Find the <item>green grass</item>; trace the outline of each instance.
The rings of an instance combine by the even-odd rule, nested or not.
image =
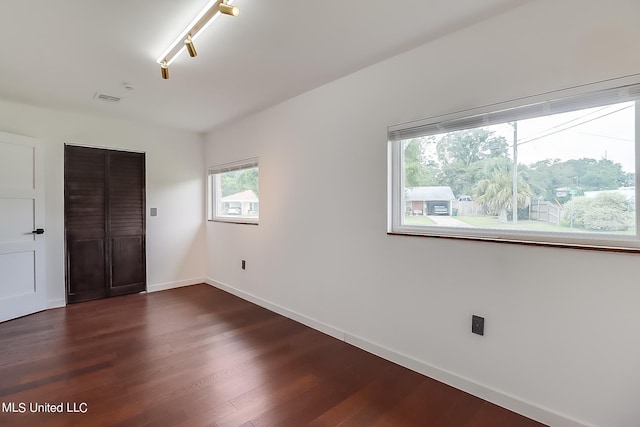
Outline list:
[[[496,216],[457,216],[453,218],[477,228],[497,229],[506,230],[532,231],[556,233],[569,233],[574,232],[579,233],[602,234],[625,235],[635,235],[635,229],[625,231],[611,232],[602,232],[587,230],[583,228],[575,227],[571,228],[568,223],[562,222],[560,226],[540,221],[520,220],[515,225],[510,221],[506,223],[500,223]],[[417,216],[408,215],[404,217],[404,225],[415,226],[433,226],[437,225],[434,221],[427,216],[415,215]]]
[[[529,230],[541,231],[564,232],[569,231],[571,229],[540,221],[519,220],[517,224],[514,224],[510,221],[506,223],[500,223],[496,216],[461,216],[456,218],[459,220],[475,227],[482,228],[508,229]]]
[[[475,227],[482,228],[505,229],[549,232],[563,232],[561,233],[574,232],[601,234],[634,235],[636,230],[631,230],[616,232],[599,232],[576,227],[572,228],[567,224],[559,226],[541,221],[519,220],[517,224],[514,224],[510,221],[506,223],[499,223],[497,217],[493,216],[458,216],[457,219]]]

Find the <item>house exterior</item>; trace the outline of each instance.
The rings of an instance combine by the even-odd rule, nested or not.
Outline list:
[[[224,215],[234,215],[249,216],[257,214],[259,210],[259,199],[253,190],[247,190],[242,192],[234,194],[221,198],[222,211]]]
[[[600,194],[606,193],[610,193],[619,194],[623,196],[630,201],[635,201],[635,187],[622,187],[617,189],[611,190],[589,191],[584,192],[585,197],[591,198],[595,197]]]
[[[406,189],[405,193],[406,213],[413,215],[452,215],[452,204],[455,199],[452,189],[448,186],[426,186],[424,187],[415,187]]]

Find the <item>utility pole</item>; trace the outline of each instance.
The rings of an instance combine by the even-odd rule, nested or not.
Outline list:
[[[513,209],[512,216],[513,224],[517,224],[518,208],[518,187],[517,183],[518,175],[518,153],[517,149],[518,143],[518,124],[516,120],[511,124],[514,130],[513,137],[513,176],[512,180],[513,188]]]

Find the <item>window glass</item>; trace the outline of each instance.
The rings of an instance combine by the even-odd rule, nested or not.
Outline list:
[[[225,221],[258,223],[259,217],[259,171],[256,160],[245,164],[229,165],[210,169],[209,176],[209,193],[210,197],[209,210],[209,219]]]
[[[391,231],[404,233],[488,238],[598,246],[638,247],[636,211],[636,119],[638,112],[637,102],[627,100],[552,114],[538,116],[512,120],[484,125],[478,120],[469,121],[477,126],[421,136],[414,131],[412,137],[392,142],[393,164],[393,217]]]

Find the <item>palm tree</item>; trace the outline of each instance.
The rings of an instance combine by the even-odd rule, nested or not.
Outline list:
[[[517,211],[513,206],[513,190],[511,166],[509,159],[505,157],[498,158],[486,159],[483,171],[483,178],[474,185],[473,190],[475,199],[480,206],[484,208],[487,213],[498,215],[498,221],[501,223],[507,223],[507,212],[512,211],[514,215],[517,215]],[[527,206],[532,194],[531,188],[521,175],[518,175],[517,207],[522,208]]]

